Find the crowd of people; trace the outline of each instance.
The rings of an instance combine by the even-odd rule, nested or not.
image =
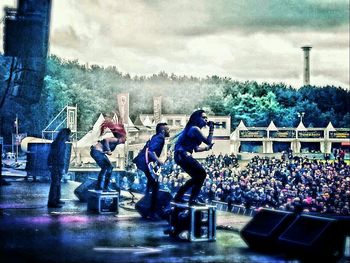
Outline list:
[[[207,174],[200,193],[201,199],[206,202],[217,201],[226,202],[229,206],[236,205],[242,205],[248,208],[258,209],[263,207],[300,212],[311,212],[342,215],[350,215],[349,209],[350,205],[350,166],[345,163],[343,159],[331,161],[327,160],[311,160],[303,157],[282,155],[281,158],[274,158],[254,156],[244,167],[240,167],[236,155],[211,155],[201,162]],[[178,190],[188,179],[187,175],[174,161],[170,151],[167,160],[157,171],[160,189],[169,191],[174,195]],[[147,180],[143,173],[132,167],[135,174],[134,178],[122,178],[120,187],[131,189],[135,191],[143,192],[147,184]]]

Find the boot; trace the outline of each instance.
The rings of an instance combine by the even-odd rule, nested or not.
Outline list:
[[[109,188],[110,178],[111,180],[111,174],[107,174],[105,179],[103,188],[103,192],[110,192],[115,190]]]
[[[102,190],[102,182],[103,176],[99,174],[98,177],[97,184],[96,182],[95,190],[100,191]]]

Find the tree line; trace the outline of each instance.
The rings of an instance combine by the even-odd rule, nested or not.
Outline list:
[[[306,127],[326,127],[330,120],[335,127],[350,127],[350,92],[340,87],[330,86],[306,86],[296,89],[281,83],[258,83],[254,81],[243,82],[217,76],[208,76],[204,79],[191,76],[179,76],[162,72],[148,76],[132,76],[120,72],[116,67],[103,67],[96,65],[89,66],[80,64],[75,60],[65,60],[53,55],[48,60],[44,87],[42,91],[40,102],[32,106],[27,116],[34,124],[34,133],[41,135],[41,131],[59,111],[67,105],[78,105],[78,129],[83,133],[91,129],[95,121],[100,113],[107,114],[117,110],[117,93],[128,92],[130,95],[130,116],[133,121],[140,113],[153,113],[153,96],[162,96],[162,113],[185,114],[190,114],[194,109],[203,108],[210,114],[231,116],[232,129],[236,127],[242,119],[247,126],[268,126],[271,120],[279,127],[296,127],[299,122],[298,113],[305,112],[303,121]]]

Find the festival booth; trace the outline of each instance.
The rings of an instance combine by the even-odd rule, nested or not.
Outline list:
[[[349,149],[347,145],[350,145],[350,129],[346,128],[334,128],[330,121],[326,128],[316,128],[312,127],[306,128],[301,121],[296,128],[282,127],[276,127],[272,120],[268,127],[248,127],[241,121],[235,130],[231,133],[231,152],[235,154],[242,153],[249,153],[254,154],[258,153],[263,154],[271,154],[285,152],[290,150],[294,153],[299,154],[328,154],[332,153],[334,149],[342,149],[349,152]]]

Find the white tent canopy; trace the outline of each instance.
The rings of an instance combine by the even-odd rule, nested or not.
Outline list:
[[[94,163],[94,161],[90,155],[90,147],[95,144],[98,140],[102,140],[103,138],[112,137],[113,137],[113,134],[107,129],[105,133],[101,137],[100,134],[100,127],[103,122],[105,119],[103,115],[104,114],[100,114],[92,129],[79,140],[76,145],[77,161],[83,163]],[[120,144],[122,145],[118,145],[116,149],[109,158],[112,162],[124,158],[124,144]]]
[[[100,127],[103,122],[105,119],[103,116],[103,114],[100,114],[97,120],[93,126],[92,130],[91,130],[86,134],[77,142],[77,146],[78,148],[81,147],[90,146],[92,145],[99,140],[100,134]]]

